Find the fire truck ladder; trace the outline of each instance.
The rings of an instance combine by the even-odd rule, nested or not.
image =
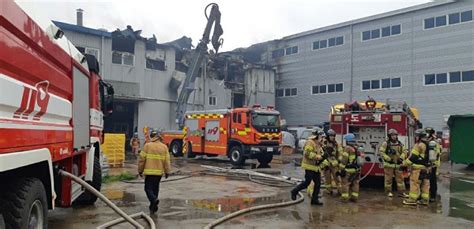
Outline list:
[[[187,105],[190,94],[196,89],[194,84],[203,60],[205,55],[207,54],[207,46],[210,41],[210,33],[214,24],[214,29],[212,39],[212,44],[217,55],[218,50],[222,43],[222,39],[219,38],[223,34],[223,30],[220,24],[220,20],[221,14],[218,6],[216,3],[212,3],[207,5],[204,12],[207,19],[207,24],[203,34],[202,38],[198,44],[192,57],[191,63],[186,75],[183,86],[178,98],[177,105],[177,122],[180,129],[182,129],[184,125],[185,115],[187,109]],[[207,13],[207,9],[212,5],[209,15]]]

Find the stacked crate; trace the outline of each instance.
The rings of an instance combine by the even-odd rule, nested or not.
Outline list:
[[[104,137],[104,144],[102,144],[101,148],[106,156],[108,160],[110,167],[122,167],[124,162],[125,156],[125,141],[126,139],[125,134],[113,134],[107,133]]]

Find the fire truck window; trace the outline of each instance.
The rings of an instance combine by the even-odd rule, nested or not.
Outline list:
[[[236,123],[237,121],[237,115],[235,112],[233,115],[233,122]]]
[[[237,121],[238,123],[242,123],[242,115],[240,112],[238,115],[238,120]]]

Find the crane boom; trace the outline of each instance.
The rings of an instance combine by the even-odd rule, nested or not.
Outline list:
[[[212,44],[217,54],[220,44],[221,46],[220,37],[223,33],[223,30],[220,24],[220,20],[221,14],[218,6],[216,3],[212,3],[205,7],[205,14],[208,21],[201,40],[199,42],[193,54],[192,58],[191,63],[187,72],[182,89],[179,95],[177,103],[177,121],[179,128],[183,128],[185,119],[185,114],[187,109],[187,105],[190,94],[196,89],[194,84],[203,60],[205,55],[207,54],[207,46],[210,41],[210,36],[211,30],[214,24],[214,29],[212,39]],[[207,10],[211,5],[212,7],[209,15],[206,14]]]

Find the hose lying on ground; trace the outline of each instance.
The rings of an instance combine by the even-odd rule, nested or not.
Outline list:
[[[127,221],[136,228],[144,229],[142,228],[145,228],[132,218],[134,217],[128,215],[119,208],[106,197],[93,187],[86,182],[84,181],[80,178],[70,173],[60,169],[59,173],[63,176],[65,176],[71,178],[71,179],[85,188],[90,192],[99,198],[103,201],[118,214],[124,219],[119,222]],[[146,214],[142,212],[140,212],[133,215],[137,217],[141,216],[146,219],[151,228],[154,229],[156,227],[154,223],[151,219],[150,217],[145,216]],[[112,225],[115,225],[117,220],[114,220]],[[107,227],[102,227],[107,224],[103,224],[105,225],[98,227],[99,228],[105,228]]]
[[[143,212],[138,212],[140,213],[136,213],[129,216],[132,218],[134,218],[133,219],[142,217],[142,218],[146,219],[147,222],[148,220],[151,229],[155,229],[156,227],[153,221],[150,216],[149,216]],[[102,225],[97,227],[97,229],[105,229],[116,225],[124,222],[127,220],[123,218],[119,218],[112,221],[106,223]]]
[[[244,209],[234,212],[216,220],[210,223],[203,228],[207,229],[211,229],[229,220],[244,214],[252,212],[257,211],[276,208],[289,206],[292,205],[297,204],[303,201],[304,200],[304,196],[300,193],[298,193],[299,197],[298,199],[290,201],[280,203],[261,205]]]

